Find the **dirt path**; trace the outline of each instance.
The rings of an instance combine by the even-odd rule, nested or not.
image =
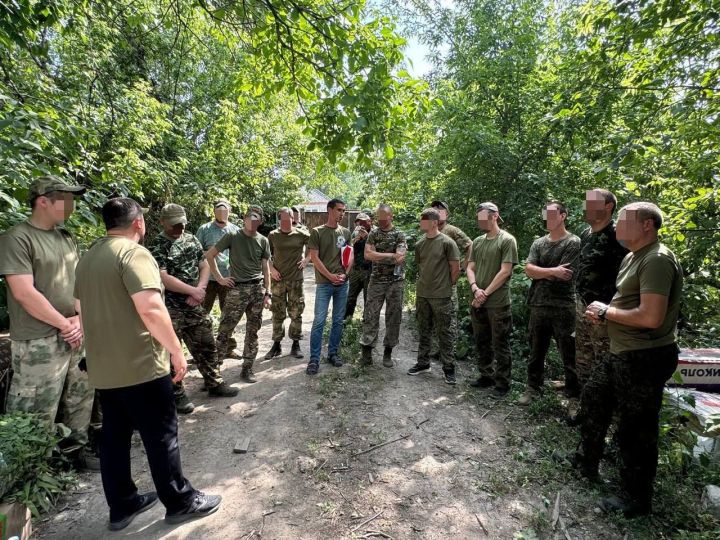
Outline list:
[[[410,377],[404,373],[414,362],[417,348],[412,329],[405,323],[401,344],[396,350],[396,367],[383,369],[376,350],[376,366],[363,371],[350,364],[338,369],[322,363],[320,375],[311,379],[304,374],[305,361],[284,357],[255,364],[259,382],[253,385],[239,384],[239,361],[225,361],[224,377],[242,388],[236,399],[210,399],[200,390],[201,380],[197,371],[191,371],[188,390],[198,409],[191,415],[180,417],[180,439],[184,472],[196,488],[225,497],[220,512],[209,518],[175,527],[164,525],[161,504],[137,518],[127,530],[112,535],[106,530],[107,510],[98,475],[83,475],[80,487],[58,505],[63,510],[35,525],[38,539],[131,537],[147,539],[164,538],[371,538],[446,538],[533,538],[531,528],[547,538],[565,538],[560,522],[553,533],[550,525],[556,494],[561,491],[560,517],[571,538],[623,538],[623,534],[615,524],[599,521],[590,504],[592,494],[569,474],[547,470],[546,480],[527,480],[523,472],[547,462],[536,460],[543,451],[537,438],[552,438],[554,426],[539,428],[530,411],[519,410],[509,399],[499,400],[466,386],[474,375],[467,363],[459,366],[459,384],[454,388],[443,383],[439,367],[426,376]],[[140,490],[153,489],[140,441],[133,446],[133,471]],[[314,281],[308,271],[303,348],[307,353],[313,308]],[[261,355],[269,349],[271,328],[268,312],[261,333]],[[246,436],[252,437],[248,454],[233,454],[234,443]],[[354,455],[384,442],[390,443],[363,454]],[[289,351],[289,342],[283,342],[283,352]],[[348,332],[356,334],[355,324]]]

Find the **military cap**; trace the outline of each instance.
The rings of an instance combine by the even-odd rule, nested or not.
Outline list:
[[[221,206],[225,206],[228,210],[231,208],[231,205],[227,200],[223,199],[217,199],[213,204],[213,208],[217,208]]]
[[[85,186],[75,185],[69,185],[57,176],[44,176],[36,178],[32,181],[29,187],[29,195],[30,199],[34,199],[40,196],[53,192],[70,192],[79,195],[83,194],[86,190]]]
[[[443,201],[437,200],[435,200],[431,202],[430,207],[433,208],[439,209],[443,209],[448,212],[450,211],[447,203]]]
[[[186,213],[183,207],[177,204],[171,203],[163,207],[160,214],[160,219],[168,225],[173,226],[181,223],[183,224],[187,224],[187,220]]]
[[[486,210],[490,212],[498,213],[498,218],[501,222],[503,221],[499,214],[499,210],[496,204],[491,202],[485,202],[477,205],[476,209],[476,213]]]

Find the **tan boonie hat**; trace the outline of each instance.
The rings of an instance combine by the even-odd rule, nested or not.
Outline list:
[[[168,225],[173,226],[181,223],[183,224],[187,224],[187,220],[186,213],[183,207],[177,204],[171,203],[163,207],[160,214],[160,219]]]
[[[485,202],[477,205],[476,210],[476,214],[484,210],[490,211],[498,214],[498,218],[502,223],[503,221],[499,214],[499,210],[496,204],[491,202]]]
[[[214,202],[213,207],[217,208],[221,206],[225,206],[227,209],[231,209],[231,205],[227,200],[223,199],[219,199]]]
[[[86,190],[85,186],[75,185],[70,185],[66,183],[57,176],[44,176],[36,178],[32,181],[29,187],[29,198],[33,199],[52,192],[70,192],[79,195],[83,194]]]

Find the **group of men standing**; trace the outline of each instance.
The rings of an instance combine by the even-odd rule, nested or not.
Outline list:
[[[142,247],[146,231],[143,210],[133,199],[111,198],[101,210],[108,235],[96,241],[82,258],[72,237],[61,225],[74,209],[74,197],[85,190],[52,176],[35,180],[30,188],[31,218],[2,234],[0,272],[8,283],[13,370],[8,409],[40,412],[50,424],[58,419],[70,427],[74,450],[84,450],[95,388],[103,410],[101,469],[112,529],[121,529],[160,498],[167,508],[166,521],[174,523],[215,512],[221,499],[195,490],[181,474],[176,413],[193,411],[182,381],[188,369],[180,339],[188,346],[210,397],[232,397],[239,392],[224,381],[220,371],[224,357],[242,358],[241,380],[252,383],[263,309],[273,310],[272,346],[264,358],[281,357],[287,317],[292,357],[302,358],[303,271],[312,260],[316,284],[307,375],[319,373],[325,322],[332,302],[327,361],[336,368],[344,363],[339,355],[344,319],[352,316],[360,290],[364,295],[361,364],[372,365],[382,307],[386,306],[382,366],[393,367],[392,353],[399,341],[408,239],[393,223],[393,208],[383,203],[376,208],[376,227],[367,213],[358,215],[354,232],[342,226],[347,206],[339,198],[327,202],[327,223],[308,231],[294,207],[277,211],[279,226],[266,237],[257,232],[265,217],[262,208],[252,204],[242,216],[242,228],[229,222],[231,203],[221,199],[214,202],[214,220],[188,234],[186,210],[174,203],[160,211],[161,232]],[[554,336],[565,370],[565,392],[571,400],[580,397],[581,450],[571,459],[585,477],[596,479],[607,427],[616,414],[625,496],[603,501],[604,507],[635,515],[649,512],[657,458],[658,416],[664,383],[677,366],[676,329],[683,273],[673,253],[657,241],[663,215],[653,203],[632,203],[619,211],[617,228],[612,218],[618,201],[608,190],[596,189],[586,192],[585,218],[590,227],[578,238],[566,229],[567,208],[554,200],[541,211],[548,233],[532,243],[524,271],[532,281],[528,296],[530,345],[527,386],[518,403],[528,406],[543,390],[545,357]],[[473,240],[448,222],[449,206],[436,200],[420,214],[421,237],[412,247],[417,265],[416,306],[419,340],[417,360],[407,374],[429,373],[433,357],[441,362],[445,383],[456,384],[455,359],[458,301],[456,283],[463,270],[470,284],[470,312],[480,375],[471,385],[504,397],[510,389],[512,362],[510,339],[512,328],[510,277],[519,260],[516,239],[503,228],[498,205],[488,201],[475,207],[480,235]],[[129,451],[133,428],[142,436],[157,492],[139,495],[130,476]],[[232,334],[244,314],[247,319],[243,350],[238,353]],[[222,314],[216,338],[209,313],[218,298]]]

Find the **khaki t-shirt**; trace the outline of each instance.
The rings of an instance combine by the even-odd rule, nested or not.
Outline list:
[[[518,264],[518,256],[516,239],[509,233],[501,229],[495,237],[488,239],[486,234],[478,237],[473,241],[471,258],[475,265],[475,274],[477,286],[483,290],[491,283],[500,270],[502,263]],[[491,308],[504,307],[511,304],[509,278],[502,286],[491,294],[482,306]]]
[[[622,309],[633,309],[640,305],[640,293],[655,293],[668,297],[667,313],[661,326],[656,329],[637,328],[624,325],[608,320],[607,324],[611,353],[617,354],[628,351],[653,348],[671,344],[676,341],[676,326],[679,313],[683,279],[681,267],[672,251],[657,241],[633,253],[629,253],[622,262],[616,283],[617,291],[609,305]]]
[[[273,265],[280,273],[283,281],[287,282],[292,281],[303,280],[303,270],[298,267],[298,263],[303,260],[303,248],[308,244],[310,233],[306,230],[297,228],[293,228],[288,234],[278,229],[276,229],[269,233],[268,238],[273,261]]]
[[[131,295],[144,290],[156,290],[162,292],[163,288],[157,263],[146,248],[128,239],[120,237],[105,237],[96,241],[81,259],[77,267],[77,277],[75,285],[75,297],[80,300],[84,334],[89,381],[94,388],[105,389],[127,387],[150,381],[167,375],[170,370],[169,358],[161,344],[150,335],[135,307]]]
[[[350,231],[346,228],[338,225],[335,229],[324,225],[317,227],[313,228],[310,234],[308,249],[318,250],[318,257],[330,273],[335,274],[343,273],[346,270],[342,267],[341,260],[341,249],[350,242]],[[315,273],[316,283],[330,283],[330,281],[315,268]]]
[[[79,257],[76,243],[68,231],[58,227],[51,230],[39,229],[26,221],[13,227],[0,236],[0,275],[32,275],[35,288],[42,294],[59,313],[67,317],[75,315],[73,288],[75,280],[75,269]],[[8,304],[10,320],[10,339],[20,341],[49,337],[57,333],[58,329],[33,317],[15,300],[8,287]]]
[[[251,237],[241,230],[236,233],[228,233],[217,242],[214,247],[221,252],[229,248],[230,252],[230,275],[238,282],[247,282],[263,278],[262,267],[262,259],[269,260],[271,255],[268,239],[259,233]]]
[[[426,298],[447,298],[452,296],[452,285],[449,261],[460,261],[460,253],[456,244],[452,239],[441,233],[432,238],[424,237],[415,244],[415,257],[418,267],[418,278],[416,284],[416,296]]]

